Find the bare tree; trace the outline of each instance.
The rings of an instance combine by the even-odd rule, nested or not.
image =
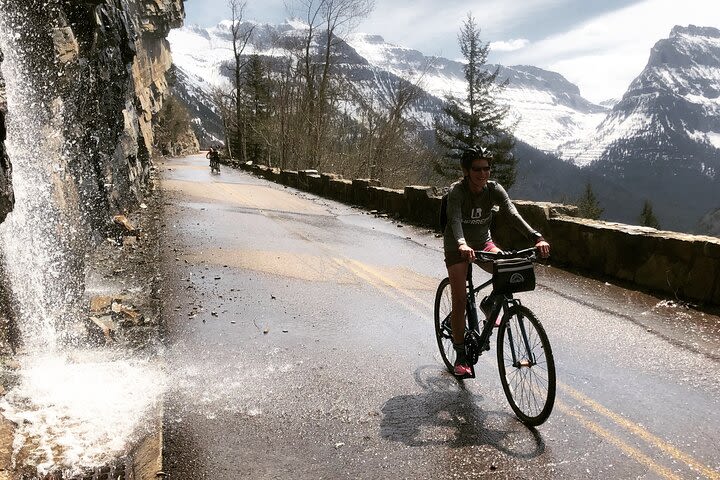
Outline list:
[[[232,133],[231,124],[236,117],[234,110],[234,96],[218,87],[212,89],[211,95],[212,101],[217,111],[221,118],[223,125],[225,140],[225,145],[230,159],[234,159],[231,139]]]
[[[294,8],[289,6],[289,10],[302,13],[297,17],[303,19],[308,27],[302,42],[299,63],[305,89],[302,104],[306,127],[305,132],[307,140],[305,151],[305,157],[310,166],[317,168],[322,165],[323,143],[328,134],[327,130],[331,108],[331,83],[334,60],[333,56],[337,46],[341,41],[341,35],[346,35],[366,16],[372,11],[374,0],[296,0]]]
[[[246,135],[247,127],[244,115],[243,101],[244,97],[242,88],[243,84],[242,80],[244,68],[248,61],[244,56],[244,52],[252,36],[254,29],[254,25],[249,25],[243,22],[244,11],[247,5],[247,1],[237,0],[228,0],[228,5],[231,15],[231,28],[233,56],[232,72],[234,85],[235,115],[236,138],[239,149],[238,154],[241,162],[247,161],[246,140]]]

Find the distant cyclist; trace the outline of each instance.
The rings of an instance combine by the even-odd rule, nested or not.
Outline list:
[[[210,161],[211,172],[216,170],[219,174],[219,152],[217,148],[211,146],[206,156]]]
[[[502,186],[494,181],[489,181],[492,162],[492,154],[482,147],[474,147],[463,152],[461,163],[464,178],[451,186],[447,200],[447,223],[444,233],[444,247],[445,261],[450,282],[452,301],[451,327],[454,347],[457,353],[454,370],[456,376],[466,376],[472,372],[466,357],[464,341],[466,296],[466,282],[468,263],[476,261],[474,250],[500,252],[499,248],[494,244],[489,230],[493,206],[497,206],[510,217],[514,227],[534,241],[542,257],[549,256],[550,246],[539,232],[535,231],[520,215]],[[481,305],[481,310],[487,315],[494,300],[491,294]]]

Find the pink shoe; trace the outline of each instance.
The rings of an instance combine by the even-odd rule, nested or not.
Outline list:
[[[454,366],[454,372],[453,372],[455,376],[462,377],[468,376],[472,374],[472,372],[471,368],[467,365],[459,363]]]

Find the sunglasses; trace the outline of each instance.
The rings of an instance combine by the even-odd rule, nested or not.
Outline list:
[[[491,168],[490,166],[483,166],[479,167],[471,167],[471,170],[474,172],[488,172],[492,169]]]

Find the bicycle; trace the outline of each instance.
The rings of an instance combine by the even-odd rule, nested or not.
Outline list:
[[[487,318],[494,319],[504,312],[498,325],[497,356],[500,378],[505,395],[513,411],[524,424],[535,427],[546,421],[553,409],[556,389],[556,378],[553,354],[546,332],[533,312],[512,294],[535,289],[533,263],[536,259],[535,247],[517,251],[492,253],[476,251],[476,258],[493,264],[493,277],[478,287],[474,287],[472,279],[472,264],[468,265],[465,341],[466,354],[473,372],[470,378],[474,378],[474,366],[483,352],[490,350],[490,339],[495,327],[495,321],[484,321],[481,331],[478,318],[476,298],[480,291],[492,284],[494,301],[490,304]],[[434,315],[436,337],[442,358],[448,369],[452,374],[456,355],[453,344],[450,315],[452,307],[449,278],[445,278],[439,284],[435,298]],[[532,277],[531,282],[524,283],[526,277]]]
[[[220,164],[219,160],[215,159],[211,159],[210,163],[211,173],[211,174],[215,173],[220,174]]]

